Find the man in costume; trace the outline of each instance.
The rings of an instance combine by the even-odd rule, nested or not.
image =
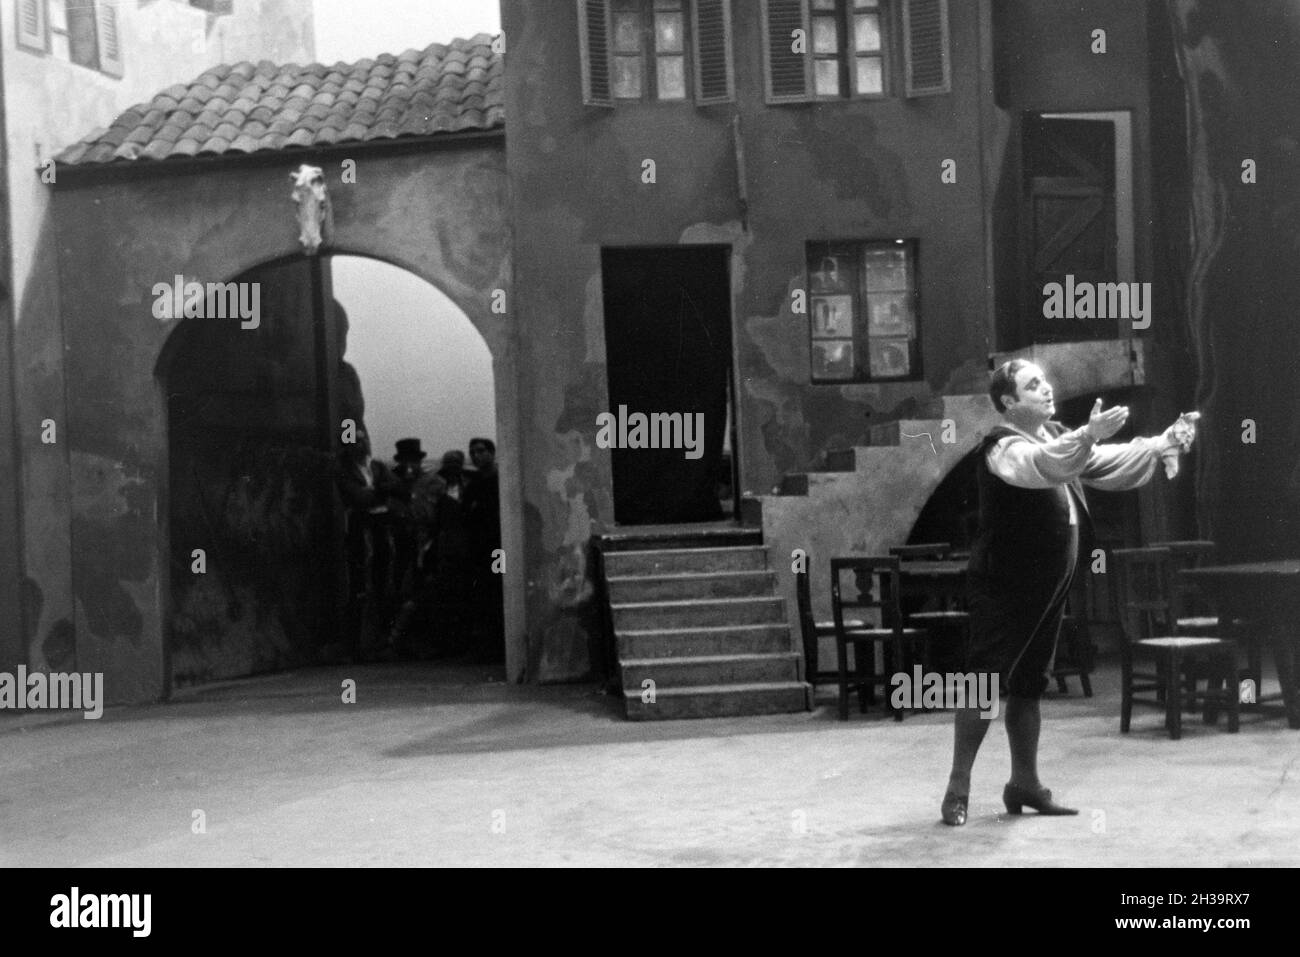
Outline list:
[[[1130,411],[1122,405],[1104,411],[1098,398],[1085,426],[1071,431],[1051,419],[1055,412],[1053,390],[1042,368],[1019,358],[1002,365],[991,378],[990,396],[1004,420],[985,437],[977,465],[981,526],[972,549],[969,578],[970,641],[968,671],[994,673],[1008,692],[1006,719],[1013,771],[1002,797],[1010,814],[1029,807],[1048,815],[1077,814],[1077,810],[1057,805],[1038,779],[1037,755],[1041,718],[1039,700],[1045,690],[1067,596],[1076,569],[1081,516],[1088,515],[1083,485],[1116,492],[1146,485],[1163,459],[1170,479],[1178,472],[1178,456],[1191,448],[1198,413],[1187,413],[1161,435],[1102,446],[1125,425]],[[945,824],[960,825],[966,821],[971,769],[989,724],[976,707],[956,711],[953,766],[941,811]]]

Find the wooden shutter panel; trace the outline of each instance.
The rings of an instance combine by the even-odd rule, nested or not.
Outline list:
[[[83,2],[69,2],[66,9],[69,49],[69,55],[72,63],[92,69],[99,69],[97,11],[91,3]]]
[[[47,52],[46,0],[17,0],[17,18],[16,31],[18,45],[28,49],[43,52]]]
[[[734,72],[732,55],[731,0],[694,0],[695,20],[693,34],[695,46],[696,100],[700,105],[734,102]]]
[[[103,72],[119,77],[123,76],[122,54],[118,29],[119,25],[115,0],[97,0],[95,5],[96,19],[96,32],[99,55],[99,69]]]
[[[583,98],[583,104],[610,107],[614,106],[610,60],[611,38],[611,21],[609,0],[577,0],[579,21]]]
[[[906,96],[913,97],[950,93],[951,88],[951,70],[949,52],[949,29],[947,0],[904,0],[903,15],[904,25]]]
[[[810,18],[807,0],[763,0],[764,46],[764,59],[766,79],[766,99],[767,103],[798,102],[810,99],[811,81],[812,45]],[[793,41],[792,33],[796,30],[804,30],[805,52],[797,53],[792,50]]]

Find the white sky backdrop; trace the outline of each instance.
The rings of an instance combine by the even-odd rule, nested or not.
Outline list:
[[[376,457],[391,459],[397,438],[420,437],[432,464],[449,448],[466,450],[469,437],[481,435],[496,439],[491,359],[485,343],[469,321],[442,293],[416,276],[385,263],[357,257],[336,256],[332,260],[335,296],[349,314],[350,329],[346,359],[357,368],[367,405],[366,417]],[[396,53],[482,32],[493,34],[500,31],[498,0],[315,0],[316,60],[326,63],[373,58],[382,52]]]

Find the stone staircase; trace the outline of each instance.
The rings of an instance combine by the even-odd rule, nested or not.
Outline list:
[[[786,602],[776,595],[776,580],[760,530],[730,526],[676,527],[604,534],[600,540],[609,613],[629,720],[644,720],[715,717],[804,711],[810,707],[810,688],[802,679],[802,658],[793,641]]]

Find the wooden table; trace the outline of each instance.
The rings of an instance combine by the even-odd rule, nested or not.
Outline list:
[[[1180,575],[1198,589],[1215,606],[1221,621],[1236,618],[1260,621],[1274,654],[1289,728],[1300,729],[1300,697],[1297,693],[1295,660],[1297,639],[1300,635],[1300,558],[1274,561],[1212,566],[1181,570]]]

